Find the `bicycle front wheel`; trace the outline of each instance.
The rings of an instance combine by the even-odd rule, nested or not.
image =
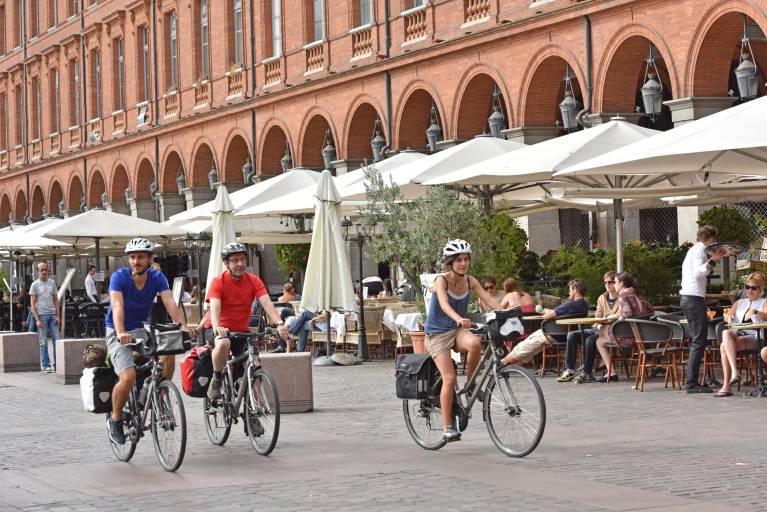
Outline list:
[[[406,425],[409,432],[418,445],[427,450],[437,450],[444,446],[446,442],[443,438],[443,427],[442,412],[439,406],[439,396],[427,399],[415,400],[403,400],[403,413]]]
[[[262,455],[268,455],[274,449],[279,435],[280,417],[278,390],[270,375],[262,369],[256,369],[249,380],[249,387],[245,412],[246,428],[250,442],[255,451]]]
[[[123,425],[125,437],[125,443],[121,445],[113,442],[109,436],[109,427],[107,422],[107,436],[112,450],[117,459],[124,462],[129,461],[133,456],[135,452],[139,437],[139,421],[140,411],[137,411],[135,386],[130,392],[129,397],[123,409]],[[107,419],[111,416],[111,412],[106,415]]]
[[[534,451],[541,439],[545,428],[546,412],[545,403],[542,391],[535,377],[526,370],[517,366],[505,366],[496,378],[490,379],[486,388],[483,411],[487,428],[493,443],[504,453],[512,457],[523,457]]]
[[[172,382],[165,380],[160,383],[154,395],[151,410],[151,430],[155,449],[159,462],[166,471],[172,472],[177,470],[183,461],[186,443],[186,421],[184,408],[179,390]]]

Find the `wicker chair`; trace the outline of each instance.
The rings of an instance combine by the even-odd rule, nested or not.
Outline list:
[[[395,329],[393,333],[387,328],[384,329],[384,357],[386,357],[387,347],[391,349],[392,354],[398,354],[400,349],[404,348],[404,346],[412,346],[408,332],[403,332],[401,328],[395,324]],[[395,302],[385,308],[391,312],[393,319],[396,319],[399,314],[415,313],[417,311],[415,303]],[[407,345],[402,345],[406,336],[407,340]]]
[[[382,322],[385,309],[384,305],[376,307],[365,307],[364,314],[364,320],[366,335],[366,339],[369,351],[372,353],[374,349],[379,352],[383,357],[383,343],[384,335],[383,331],[385,328]],[[359,343],[360,335],[359,331],[346,332],[345,343],[356,347]]]

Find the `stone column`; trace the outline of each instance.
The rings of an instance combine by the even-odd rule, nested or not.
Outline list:
[[[586,121],[594,125],[604,124],[616,117],[623,117],[628,123],[637,124],[641,118],[646,115],[643,113],[630,112],[620,113],[607,113],[603,112],[601,113],[596,113],[585,116]]]
[[[127,204],[115,203],[105,203],[104,206],[105,209],[112,212],[127,215],[131,215],[131,208]]]
[[[336,176],[339,176],[360,168],[361,168],[365,160],[361,159],[342,159],[331,162],[331,166],[333,170],[333,174]],[[367,163],[369,164],[373,163],[371,158],[367,159]]]
[[[186,210],[186,202],[184,196],[180,195],[177,193],[159,193],[160,209],[160,217],[161,221],[167,221],[171,216]]]
[[[128,202],[129,204],[131,215],[135,217],[153,221],[156,221],[156,205],[154,200],[150,199],[139,199],[131,198]]]
[[[500,132],[505,136],[507,140],[528,144],[533,144],[554,138],[562,134],[562,129],[555,126],[522,126],[524,127],[510,128]]]
[[[186,203],[186,208],[189,209],[214,199],[216,192],[207,187],[200,187],[198,188],[189,188],[183,189],[183,191]]]

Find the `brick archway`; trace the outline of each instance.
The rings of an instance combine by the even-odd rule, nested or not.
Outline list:
[[[559,106],[565,95],[565,83],[563,79],[569,65],[573,89],[577,100],[583,105],[583,93],[576,72],[571,64],[561,56],[555,55],[549,55],[539,62],[533,71],[524,94],[522,120],[522,126],[554,126],[558,122],[562,126],[561,112]]]
[[[289,144],[286,133],[279,125],[274,124],[267,131],[263,141],[259,152],[258,171],[259,175],[276,175],[283,172],[282,168],[281,161]],[[291,150],[291,158],[295,166],[296,154]]]
[[[372,155],[371,138],[372,140],[376,119],[380,117],[378,111],[370,103],[364,102],[356,107],[351,119],[346,136],[346,143],[345,158],[352,159],[363,159],[372,160]],[[382,125],[381,135],[386,136],[385,129]]]
[[[173,150],[167,155],[161,172],[162,178],[160,187],[160,191],[164,193],[169,193],[178,192],[177,177],[182,174],[184,175],[187,187],[191,187],[192,185],[188,180],[189,178],[184,168],[183,161],[177,151]]]
[[[111,204],[127,204],[125,197],[125,191],[130,185],[128,174],[124,165],[118,163],[113,172],[110,189],[111,193],[109,199]]]
[[[215,162],[212,150],[208,144],[203,142],[198,147],[194,155],[191,174],[191,182],[186,185],[197,188],[209,188],[208,175]],[[218,179],[221,180],[221,171],[217,166]]]
[[[76,175],[71,179],[67,195],[66,208],[69,210],[80,211],[80,205],[84,190],[80,177]]]
[[[243,183],[243,179],[242,168],[244,164],[250,160],[250,153],[249,148],[244,138],[240,135],[234,135],[226,149],[224,160],[223,176],[220,178],[222,182],[237,184]]]
[[[91,175],[89,180],[88,201],[88,206],[92,208],[93,207],[102,205],[102,195],[106,190],[106,186],[104,178],[100,170],[91,171]]]
[[[403,106],[397,126],[395,142],[398,149],[403,150],[408,148],[427,152],[427,145],[426,130],[429,125],[430,112],[433,102],[437,107],[437,117],[442,128],[443,140],[445,136],[445,124],[444,119],[437,103],[429,92],[424,89],[416,89],[409,96]]]
[[[23,221],[27,214],[27,199],[25,194],[23,190],[19,189],[16,194],[16,198],[14,204],[14,219],[18,221]]]
[[[45,200],[43,191],[40,185],[38,184],[33,189],[31,205],[30,212],[30,216],[34,219],[40,219],[43,215],[43,211],[45,207]]]
[[[490,75],[483,73],[478,73],[469,80],[461,94],[455,122],[456,126],[454,132],[458,140],[466,140],[481,134],[490,133],[488,119],[492,112],[493,93],[494,87],[499,86],[501,110],[506,120],[505,129],[509,127],[509,117],[505,99],[503,95],[503,90]]]
[[[721,15],[708,25],[697,45],[697,50],[691,50],[696,53],[691,76],[691,96],[723,97],[728,95],[730,90],[737,92],[737,83],[734,77],[734,69],[738,64],[741,48],[741,41],[743,34],[744,12],[730,11]],[[767,63],[767,41],[752,38],[751,43],[758,64]],[[763,75],[759,80],[760,96],[765,94],[765,78],[760,66]],[[752,18],[747,17],[748,23],[752,25],[756,23]]]
[[[9,216],[11,212],[11,203],[10,199],[8,195],[4,193],[0,199],[0,224],[6,224],[9,220]]]
[[[337,150],[338,140],[333,132],[327,119],[322,114],[314,114],[305,126],[301,140],[300,159],[298,163],[300,166],[320,170],[325,168],[322,152],[325,145],[326,130],[331,130],[331,135],[333,143]]]
[[[59,215],[60,211],[59,204],[63,200],[64,196],[62,186],[58,180],[53,180],[51,184],[49,195],[48,208],[49,212],[54,215]]]
[[[136,175],[136,185],[132,193],[133,197],[137,199],[151,199],[150,190],[150,185],[154,178],[154,169],[149,159],[142,159],[138,167]]]

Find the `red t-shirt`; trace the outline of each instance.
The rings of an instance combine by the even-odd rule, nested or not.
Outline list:
[[[249,332],[249,320],[254,300],[268,294],[266,287],[259,277],[246,272],[240,280],[233,280],[228,271],[224,272],[213,279],[206,295],[206,303],[212,298],[220,299],[222,303],[220,318],[220,325],[234,332]],[[205,325],[210,328],[210,320]]]

